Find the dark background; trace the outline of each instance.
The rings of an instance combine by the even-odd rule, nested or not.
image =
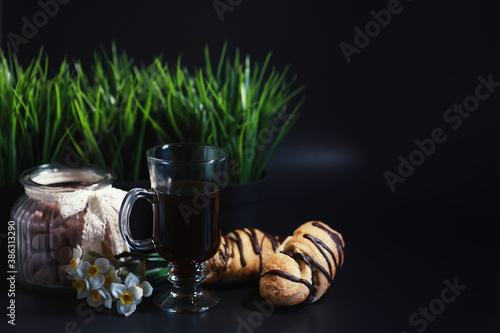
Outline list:
[[[274,155],[267,169],[270,177],[262,214],[255,225],[273,233],[291,233],[300,223],[319,218],[344,234],[347,245],[346,264],[327,296],[336,302],[320,303],[314,315],[314,305],[307,308],[304,323],[322,317],[319,325],[326,321],[334,332],[417,332],[407,321],[410,315],[439,296],[445,279],[467,285],[467,290],[427,327],[426,332],[496,332],[500,330],[499,209],[499,141],[500,86],[455,130],[442,120],[444,112],[473,94],[481,76],[500,83],[500,60],[498,6],[494,0],[437,3],[429,0],[402,0],[402,12],[393,16],[390,23],[347,63],[339,46],[342,41],[353,45],[356,25],[362,29],[372,18],[369,11],[387,9],[387,1],[243,1],[220,20],[211,1],[89,1],[73,0],[59,8],[59,12],[25,45],[21,45],[18,55],[26,65],[43,44],[52,64],[56,64],[65,56],[89,61],[101,44],[108,47],[113,40],[138,61],[147,62],[160,53],[172,64],[181,53],[186,64],[202,65],[202,49],[207,43],[216,54],[227,40],[231,51],[238,47],[257,61],[263,61],[268,51],[273,50],[272,64],[279,68],[289,63],[300,84],[305,84],[307,99],[300,111],[300,119]],[[434,128],[442,128],[448,137],[404,183],[398,183],[393,194],[383,176],[386,171],[397,173],[399,155],[406,157],[416,148],[413,140],[429,138]],[[41,8],[33,1],[4,1],[1,20],[2,47],[7,47],[9,31],[20,34],[23,15],[30,19]],[[330,314],[324,307],[335,303]],[[272,327],[264,325],[258,331],[267,331]],[[314,326],[296,326],[295,331]]]

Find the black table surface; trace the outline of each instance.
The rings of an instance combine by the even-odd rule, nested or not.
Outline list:
[[[11,332],[68,332],[274,332],[498,332],[500,328],[500,295],[498,261],[498,230],[499,204],[498,197],[492,196],[484,184],[473,189],[475,182],[463,178],[453,186],[415,186],[419,181],[418,176],[396,194],[389,191],[383,177],[364,167],[362,162],[358,166],[344,165],[335,169],[285,168],[287,150],[278,150],[276,160],[282,160],[269,169],[269,179],[264,199],[252,204],[258,217],[253,226],[275,234],[291,234],[300,224],[309,220],[322,220],[343,234],[346,243],[344,264],[326,294],[315,304],[292,307],[269,307],[259,295],[257,282],[240,285],[208,286],[220,296],[220,304],[205,313],[172,315],[159,311],[149,298],[145,298],[136,311],[128,318],[118,315],[115,308],[96,312],[73,294],[60,295],[35,291],[16,285],[16,325],[7,327]],[[225,232],[239,225],[223,225]]]
[[[307,99],[300,119],[273,156],[268,167],[269,181],[264,197],[250,206],[249,222],[233,221],[223,226],[225,233],[235,227],[252,226],[277,235],[290,234],[301,224],[310,220],[322,220],[343,234],[346,243],[345,262],[326,294],[316,303],[301,307],[262,309],[257,283],[209,287],[221,297],[218,306],[204,314],[176,315],[160,312],[147,297],[129,318],[118,315],[115,309],[95,313],[72,293],[68,295],[50,294],[16,286],[16,326],[7,325],[5,310],[7,299],[5,242],[1,242],[0,277],[2,281],[0,331],[19,332],[253,332],[500,332],[500,259],[499,130],[500,83],[497,3],[492,0],[442,2],[420,1],[321,1],[313,3],[302,1],[243,1],[221,21],[213,8],[214,1],[158,1],[145,5],[130,1],[114,3],[73,0],[18,53],[26,65],[44,44],[50,53],[52,65],[64,56],[89,60],[100,44],[108,47],[112,38],[133,57],[147,59],[163,52],[171,65],[181,53],[188,64],[201,63],[202,47],[208,41],[212,50],[220,50],[224,41],[229,40],[230,48],[240,47],[262,61],[269,50],[276,51],[272,65],[292,64],[292,70],[307,87]],[[396,172],[399,154],[407,158],[416,147],[413,141],[427,139],[435,128],[444,128],[449,138],[392,193],[383,175],[385,171]],[[339,43],[359,43],[355,28],[364,29],[375,14],[399,2],[404,9],[365,46],[351,55],[353,61],[348,63]],[[492,79],[496,90],[455,130],[442,118],[454,105],[467,102],[478,91],[479,77]],[[6,47],[8,32],[20,32],[25,16],[31,18],[39,9],[36,1],[3,1],[3,42]]]

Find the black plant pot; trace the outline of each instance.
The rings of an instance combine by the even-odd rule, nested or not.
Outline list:
[[[240,184],[231,184],[225,187],[222,192],[220,218],[223,235],[237,228],[256,227],[262,219],[262,213],[263,199],[266,189],[268,181],[268,176],[265,171],[261,180]]]

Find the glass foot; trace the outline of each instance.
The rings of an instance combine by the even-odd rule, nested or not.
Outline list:
[[[219,300],[218,296],[209,291],[203,290],[194,295],[181,295],[171,291],[161,293],[157,295],[153,301],[157,307],[164,311],[172,313],[193,313],[206,311],[215,306]]]
[[[201,288],[201,283],[205,280],[204,269],[204,264],[199,264],[181,265],[170,263],[169,265],[170,273],[168,278],[172,285],[171,290],[158,294],[153,300],[154,304],[162,310],[171,313],[189,313],[202,312],[208,310],[216,305],[220,298],[215,294]]]

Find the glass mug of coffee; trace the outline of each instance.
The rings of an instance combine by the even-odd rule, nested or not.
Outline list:
[[[219,249],[221,235],[219,223],[220,192],[225,183],[225,172],[228,156],[227,149],[206,144],[188,143],[174,143],[151,148],[146,152],[152,189],[135,188],[128,192],[122,204],[119,215],[120,230],[129,247],[135,250],[155,249],[160,256],[169,261],[169,274],[168,279],[172,284],[171,289],[156,296],[153,302],[162,310],[175,313],[205,311],[217,304],[219,298],[212,293],[201,288],[201,284],[204,280],[204,262],[214,256]],[[133,204],[139,198],[145,198],[153,204],[153,234],[151,238],[140,240],[132,239],[129,220]]]

